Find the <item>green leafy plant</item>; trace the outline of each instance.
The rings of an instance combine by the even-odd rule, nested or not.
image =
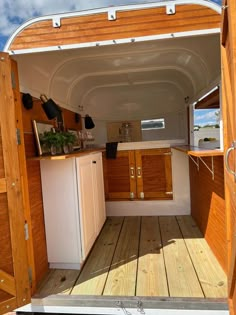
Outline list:
[[[62,144],[66,145],[70,144],[72,145],[76,143],[77,139],[76,140],[76,135],[72,133],[67,131],[68,132],[62,132],[62,135],[64,139],[64,143]]]
[[[45,131],[44,133],[39,135],[39,137],[41,144],[48,145],[46,146],[51,147],[53,145],[57,147],[63,146],[64,144],[64,138],[62,134],[63,133],[50,131]]]

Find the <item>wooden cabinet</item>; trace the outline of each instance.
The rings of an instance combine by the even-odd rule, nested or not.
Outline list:
[[[43,196],[46,237],[48,259],[51,268],[79,269],[82,263],[85,259],[94,243],[105,221],[105,209],[102,158],[101,152],[80,157],[74,157],[62,160],[41,160],[41,172]]]
[[[141,200],[163,200],[167,199],[168,200],[173,199],[172,184],[171,153],[171,148],[162,148],[160,149],[144,149],[140,150],[118,151],[116,159],[106,159],[104,156],[104,170],[105,192],[106,200],[128,200],[132,199]]]

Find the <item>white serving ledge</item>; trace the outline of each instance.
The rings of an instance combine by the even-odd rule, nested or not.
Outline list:
[[[186,144],[185,139],[175,139],[173,140],[166,140],[148,141],[134,142],[130,142],[118,143],[118,148],[117,148],[119,151],[124,150],[146,149],[163,148],[170,147],[178,145],[182,145]]]

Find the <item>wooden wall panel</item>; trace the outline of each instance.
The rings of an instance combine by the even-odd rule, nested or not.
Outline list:
[[[7,194],[5,193],[1,193],[0,196],[0,223],[1,221],[0,228],[0,247],[1,251],[0,258],[0,269],[12,275],[13,277],[13,262],[12,257],[11,238],[10,233],[9,218],[8,209]]]
[[[49,122],[41,106],[41,100],[34,99],[33,108],[27,111],[22,104],[23,126],[24,132],[25,152],[27,160],[27,167],[28,185],[30,204],[31,219],[33,240],[35,273],[35,280],[36,284],[40,283],[48,271],[48,265],[45,230],[44,223],[44,218],[42,194],[41,184],[40,163],[41,162],[29,159],[36,156],[37,149],[33,132],[32,124],[32,120],[35,120]],[[75,123],[75,114],[69,110],[63,109],[64,124],[66,128],[75,129],[81,129],[81,123]]]
[[[212,176],[208,169],[200,161],[199,173],[195,164],[190,159],[190,179],[191,201],[191,209],[193,218],[194,218],[208,243],[219,261],[223,269],[227,272],[227,252],[226,229],[225,199],[224,192],[224,180],[223,157],[219,156],[220,157],[214,157],[214,180],[212,180]],[[211,157],[207,157],[203,160],[211,167]]]
[[[117,19],[109,22],[107,13],[102,13],[84,16],[67,18],[62,18],[60,28],[54,28],[52,25],[52,20],[40,21],[28,26],[19,33],[10,46],[10,50],[26,49],[42,47],[75,44],[108,40],[154,35],[205,29],[216,28],[220,27],[220,15],[216,12],[206,7],[198,5],[178,5],[176,8],[176,14],[167,16],[165,7],[117,12]]]

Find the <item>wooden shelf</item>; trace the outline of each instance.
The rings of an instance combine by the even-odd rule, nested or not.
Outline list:
[[[219,156],[223,156],[223,150],[217,149],[208,149],[192,146],[184,145],[186,146],[180,146],[172,147],[177,150],[185,153],[192,156],[201,157]]]
[[[28,160],[62,160],[75,157],[79,157],[82,156],[99,152],[101,152],[105,151],[105,148],[93,148],[89,149],[80,150],[79,151],[68,154],[60,155],[54,155],[56,156],[49,155],[33,157],[28,158]]]

